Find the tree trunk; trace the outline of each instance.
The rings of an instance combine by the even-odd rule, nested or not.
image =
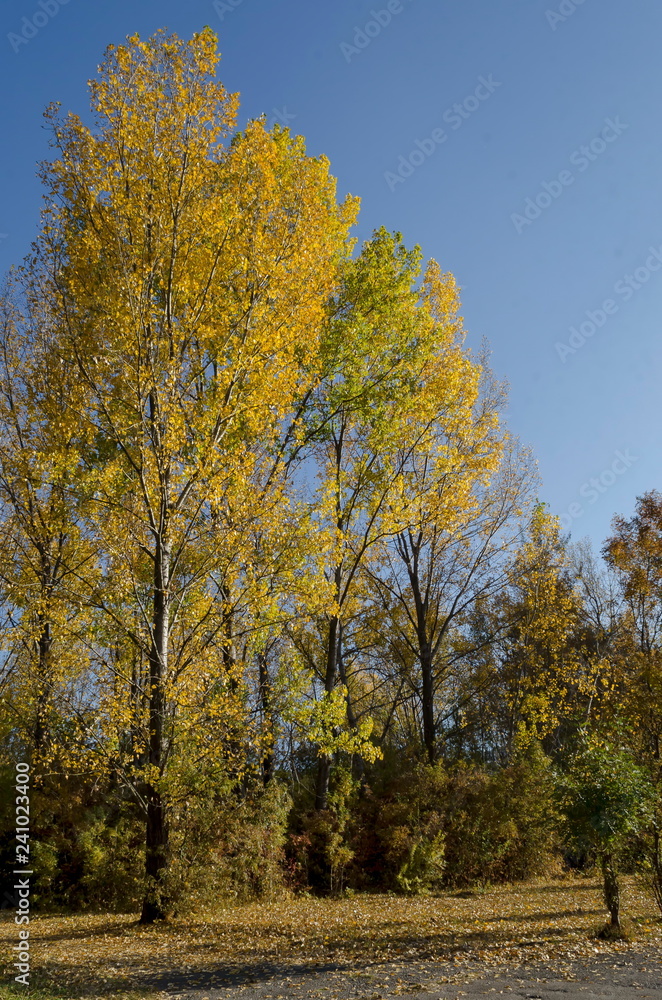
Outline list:
[[[274,777],[273,730],[273,724],[271,706],[271,687],[267,664],[267,658],[265,654],[258,654],[259,674],[259,693],[264,727],[268,734],[266,746],[262,756],[261,767],[263,784],[266,788]]]
[[[344,663],[343,631],[341,622],[339,627],[337,663],[339,677],[341,682],[347,689],[346,705],[348,726],[354,731],[357,727],[357,721],[352,702],[351,694],[348,683]],[[360,754],[354,753],[351,759],[351,767],[352,775],[362,783],[365,775],[365,769],[363,759]]]
[[[155,558],[153,636],[150,654],[149,722],[150,726],[149,763],[160,774],[163,766],[164,750],[164,714],[165,708],[164,687],[167,665],[169,634],[169,588],[170,550],[163,540],[159,538]],[[148,782],[147,789],[146,856],[145,867],[148,882],[140,923],[149,924],[166,916],[167,902],[164,884],[164,877],[167,864],[168,830],[165,804],[157,787]]]
[[[336,677],[339,620],[335,615],[329,622],[327,653],[327,660],[325,676],[325,691],[330,694],[334,689]],[[332,756],[324,755],[319,758],[316,784],[315,803],[315,810],[320,811],[325,810],[327,806],[331,769]]]
[[[166,919],[167,901],[164,889],[164,876],[167,863],[167,831],[165,807],[158,790],[150,786],[148,792],[146,838],[146,860],[145,869],[148,880],[148,887],[144,898],[140,922],[142,924],[150,924],[157,920]]]
[[[420,661],[422,680],[422,699],[423,735],[424,745],[429,764],[434,764],[436,757],[436,738],[434,718],[434,693],[432,659],[430,654],[429,643],[421,643],[420,656]]]
[[[49,741],[49,705],[52,693],[52,656],[53,636],[52,625],[49,616],[55,583],[53,568],[49,552],[49,544],[45,542],[39,546],[40,591],[45,611],[40,612],[38,618],[39,635],[38,644],[38,682],[39,688],[37,696],[34,736],[34,747],[37,757]]]
[[[51,651],[53,641],[51,623],[40,615],[40,633],[38,643],[38,667],[39,689],[37,697],[35,725],[34,732],[34,748],[38,756],[48,742],[48,710],[51,692]]]
[[[662,847],[659,829],[656,822],[653,829],[652,879],[653,891],[658,907],[662,914]]]
[[[614,860],[612,854],[604,854],[602,857],[602,864],[604,896],[605,902],[611,918],[611,926],[620,929],[620,889],[614,864]]]
[[[421,705],[423,728],[423,746],[429,763],[434,765],[436,757],[436,738],[434,714],[434,682],[432,638],[429,631],[429,588],[421,578],[420,555],[423,538],[422,530],[414,538],[410,532],[399,536],[398,551],[406,566],[413,596],[419,661],[421,673]]]

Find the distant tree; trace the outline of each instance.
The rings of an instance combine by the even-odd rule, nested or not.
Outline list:
[[[489,373],[483,372],[486,391],[475,403],[474,412],[463,427],[450,431],[443,417],[439,419],[431,452],[412,456],[408,471],[411,494],[419,498],[409,524],[383,545],[379,560],[366,568],[372,598],[380,613],[373,621],[373,631],[383,630],[386,637],[384,655],[390,661],[393,689],[399,693],[395,718],[411,718],[417,731],[416,737],[429,763],[434,763],[445,749],[470,738],[463,720],[470,717],[482,683],[472,666],[505,626],[503,621],[492,620],[493,629],[472,629],[478,610],[507,585],[508,559],[520,531],[520,520],[529,503],[533,476],[526,452],[508,442],[507,434],[493,425],[500,403]],[[481,454],[484,465],[475,465],[475,453]]]
[[[612,523],[613,534],[604,544],[603,555],[616,580],[620,598],[619,634],[611,653],[611,695],[606,710],[627,722],[628,741],[639,763],[646,767],[659,793],[660,808],[652,818],[650,834],[650,858],[655,895],[662,911],[662,494],[650,491],[637,499],[633,518],[616,517]]]

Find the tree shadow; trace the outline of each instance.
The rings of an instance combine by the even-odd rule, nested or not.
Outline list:
[[[123,962],[123,970],[114,976],[106,969],[102,979],[93,982],[94,996],[113,996],[122,991],[142,994],[171,992],[204,991],[215,989],[238,989],[260,985],[274,979],[285,979],[298,986],[322,978],[350,972],[357,975],[371,964],[368,960],[350,964],[329,961],[303,966],[292,965],[285,962],[264,961],[237,966],[221,963],[210,968],[182,972],[176,970],[144,972],[137,963]],[[63,967],[58,965],[57,969],[49,967],[41,968],[32,979],[33,987],[49,988],[57,992],[66,991],[67,1000],[89,997],[93,978],[82,964]],[[135,972],[130,971],[132,964],[136,966]]]
[[[549,885],[537,886],[517,885],[513,887],[518,895],[557,893],[595,892],[602,891],[599,883],[592,883],[584,885],[578,885],[574,884],[570,887],[566,885]],[[444,894],[438,898],[477,900],[484,898],[488,894],[485,890],[468,888],[464,888]]]
[[[569,910],[569,909],[564,910],[544,912],[540,911],[523,914],[515,914],[503,916],[496,916],[491,918],[491,922],[495,923],[504,921],[525,923],[529,921],[536,921],[560,919],[566,917],[599,916],[604,915],[606,911],[604,907],[590,908],[585,908]]]

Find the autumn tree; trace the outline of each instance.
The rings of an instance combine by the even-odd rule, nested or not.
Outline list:
[[[594,663],[581,657],[577,640],[582,604],[576,592],[569,559],[557,520],[542,504],[536,504],[521,544],[515,552],[508,571],[509,585],[499,600],[497,614],[505,617],[510,626],[498,639],[495,649],[510,742],[531,739],[543,740],[548,749],[559,737],[559,727],[573,712],[578,697],[588,694],[595,688]]]
[[[84,637],[88,620],[81,606],[70,600],[71,586],[83,566],[90,577],[96,566],[94,548],[82,530],[79,499],[80,476],[78,442],[67,415],[72,374],[54,368],[49,342],[47,318],[39,304],[20,299],[18,281],[7,287],[0,306],[0,520],[2,535],[0,554],[0,585],[4,614],[1,636],[4,657],[1,680],[4,729],[16,734],[25,754],[31,758],[38,784],[62,756],[62,724],[89,701],[81,682],[88,661]]]
[[[650,822],[654,799],[650,778],[644,769],[637,765],[627,747],[609,742],[595,733],[582,732],[579,744],[567,763],[561,786],[570,837],[579,848],[595,853],[602,869],[604,901],[610,915],[611,931],[619,931],[621,927],[621,894],[619,876],[619,865],[629,841]]]
[[[457,291],[452,275],[443,274],[434,260],[427,265],[419,288],[420,250],[407,251],[399,235],[378,231],[356,260],[347,265],[339,293],[334,300],[324,342],[327,376],[307,410],[307,436],[321,482],[314,502],[321,532],[331,536],[327,577],[333,588],[334,612],[327,614],[319,673],[328,697],[347,668],[341,643],[355,644],[351,635],[355,623],[360,623],[366,602],[365,577],[381,546],[420,519],[420,508],[433,505],[434,482],[445,475],[446,491],[434,508],[438,526],[453,532],[463,515],[471,489],[487,468],[495,468],[495,446],[488,438],[496,416],[486,408],[479,417],[475,408],[482,370],[464,349]],[[332,760],[321,759],[317,775],[316,808],[325,809]]]
[[[650,858],[656,897],[662,909],[662,722],[662,496],[655,490],[638,497],[634,515],[629,519],[619,516],[612,523],[613,534],[604,542],[603,553],[607,565],[615,575],[620,599],[619,632],[610,652],[610,697],[604,715],[627,727],[630,745],[639,763],[646,767],[658,792],[658,809],[652,818],[650,836]]]
[[[529,500],[531,469],[525,453],[494,432],[495,401],[490,391],[475,406],[472,416],[452,434],[443,418],[438,421],[438,439],[446,438],[447,450],[440,461],[437,450],[422,452],[410,466],[410,495],[419,497],[417,508],[409,524],[385,544],[379,562],[367,569],[372,593],[384,616],[377,627],[384,630],[390,661],[396,668],[391,685],[400,703],[394,716],[402,718],[403,708],[408,705],[416,736],[430,764],[435,762],[444,743],[458,743],[482,683],[470,664],[503,630],[504,622],[494,622],[492,629],[471,629],[486,603],[506,585],[508,558],[520,528],[520,518]]]
[[[187,43],[160,32],[146,43],[132,36],[124,46],[110,47],[91,92],[94,127],[52,108],[49,117],[57,158],[43,168],[47,205],[29,280],[48,304],[57,332],[55,354],[86,391],[83,412],[68,411],[87,447],[84,459],[91,500],[85,508],[85,527],[101,551],[102,579],[79,573],[79,591],[106,623],[96,659],[113,677],[99,708],[123,770],[141,763],[131,784],[145,806],[147,891],[141,919],[146,923],[163,916],[167,906],[168,782],[191,767],[203,769],[234,753],[241,713],[240,666],[227,627],[234,589],[250,562],[250,536],[258,520],[286,507],[278,446],[304,378],[314,380],[319,331],[356,206],[351,198],[339,207],[326,160],[307,157],[302,141],[276,126],[270,133],[259,119],[229,140],[238,101],[215,79],[216,39],[208,28]],[[129,727],[135,739],[124,763],[119,733]],[[126,703],[133,686],[140,694],[133,706]]]

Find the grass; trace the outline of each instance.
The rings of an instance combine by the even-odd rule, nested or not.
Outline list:
[[[631,942],[605,941],[597,937],[607,918],[598,881],[575,878],[493,888],[476,894],[461,893],[419,898],[372,895],[323,900],[305,897],[239,905],[229,905],[148,928],[137,925],[135,915],[41,916],[30,924],[33,961],[32,991],[13,985],[0,986],[0,998],[32,996],[41,1000],[71,1000],[78,997],[130,1000],[152,1000],[172,981],[180,988],[210,986],[213,981],[251,982],[251,977],[280,963],[315,968],[327,963],[348,967],[377,962],[445,961],[458,967],[478,963],[487,968],[552,961],[560,970],[577,959],[600,952],[662,945],[662,924],[653,900],[631,880],[626,880],[623,909],[628,914]],[[10,976],[10,947],[16,940],[16,926],[7,918],[0,923],[0,955]]]

